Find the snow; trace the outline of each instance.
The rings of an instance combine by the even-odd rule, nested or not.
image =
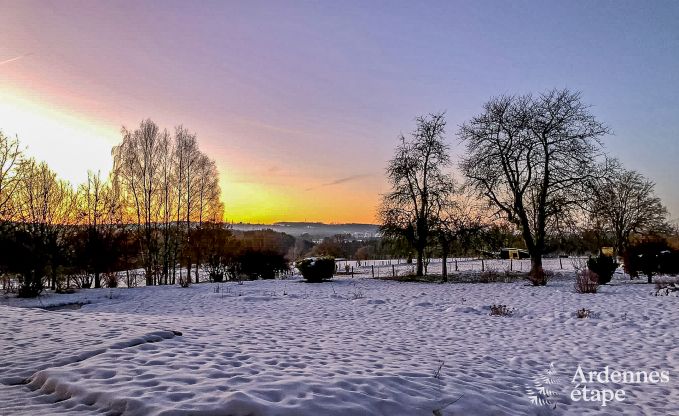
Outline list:
[[[295,279],[270,281],[194,285],[189,288],[153,287],[84,290],[70,295],[49,294],[38,299],[1,298],[0,347],[3,353],[0,365],[0,414],[23,415],[47,414],[198,415],[435,415],[518,415],[679,414],[679,349],[676,325],[678,296],[653,296],[654,286],[632,282],[620,274],[596,294],[575,294],[571,262],[554,260],[545,263],[557,273],[547,287],[532,287],[522,283],[406,283],[369,279],[371,267],[356,267],[356,278],[340,277],[331,283],[307,284]],[[612,369],[640,371],[669,371],[670,383],[625,385],[610,383],[604,387],[625,390],[625,402],[609,402],[605,408],[594,402],[572,401],[572,379],[579,364],[586,370]],[[503,304],[516,310],[511,317],[488,316],[492,304]],[[83,303],[79,310],[45,311],[34,307]],[[581,308],[591,309],[593,317],[579,320],[574,314]],[[480,262],[466,261],[464,270],[480,270]],[[483,267],[505,270],[506,262]],[[440,271],[440,264],[431,263],[430,272]],[[380,272],[391,273],[391,266],[385,263]],[[395,269],[401,273],[412,266],[402,265]]]

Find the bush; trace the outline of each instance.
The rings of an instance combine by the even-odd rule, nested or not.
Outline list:
[[[587,268],[598,276],[598,284],[602,285],[606,284],[610,282],[616,269],[618,268],[619,264],[613,260],[610,256],[601,255],[593,258],[590,258],[587,262]]]
[[[17,294],[18,297],[27,298],[35,297],[39,296],[44,289],[43,279],[41,277],[34,274],[30,274],[27,276],[23,275],[19,277],[19,286]]]
[[[507,317],[512,316],[515,310],[514,308],[510,308],[506,305],[495,305],[495,304],[490,306],[490,316],[500,316]]]
[[[592,314],[591,310],[584,308],[577,310],[576,315],[576,317],[579,319],[584,319],[589,318],[593,315]]]
[[[679,287],[676,282],[664,281],[656,281],[656,289],[655,296],[668,296],[672,293],[679,292]]]
[[[226,268],[225,262],[223,257],[217,254],[210,254],[207,261],[203,266],[203,269],[208,273],[209,279],[213,282],[221,282],[223,281]]]
[[[679,274],[679,251],[671,248],[666,240],[651,240],[639,243],[629,247],[626,251],[624,257],[624,264],[625,270],[632,277],[637,277],[641,274],[647,275],[648,283],[652,283],[652,277],[657,274],[661,274],[674,275]]]
[[[478,282],[481,283],[493,283],[503,281],[502,276],[498,271],[494,270],[487,270],[480,273],[478,278]]]
[[[106,287],[110,288],[114,288],[118,287],[119,282],[119,278],[117,272],[107,272],[103,274],[103,281]]]
[[[307,282],[321,282],[324,280],[330,279],[333,277],[335,270],[335,259],[332,257],[316,257],[312,258],[308,258],[298,261],[295,265]]]
[[[239,271],[247,276],[251,279],[274,279],[277,272],[282,272],[289,269],[288,262],[283,254],[272,250],[267,250],[247,249],[240,254],[236,260],[239,265]]]
[[[598,288],[600,279],[598,275],[592,271],[588,269],[584,269],[577,272],[576,277],[576,281],[574,286],[577,293],[597,293]]]

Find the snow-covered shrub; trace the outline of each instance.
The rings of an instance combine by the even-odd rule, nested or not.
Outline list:
[[[655,296],[669,296],[670,294],[674,294],[679,293],[679,286],[676,281],[660,280],[661,281],[656,281],[655,286],[656,289]]]
[[[599,284],[599,278],[597,274],[592,271],[588,269],[585,269],[577,271],[576,276],[576,280],[574,286],[576,293],[597,293],[598,288]]]
[[[610,282],[615,271],[619,265],[612,257],[603,255],[597,257],[591,258],[587,261],[587,266],[589,270],[595,273],[598,277],[598,281],[599,285],[606,284]]]
[[[490,316],[501,316],[505,317],[512,316],[515,310],[514,308],[510,308],[506,305],[496,305],[494,304],[490,306]]]
[[[579,319],[583,319],[588,318],[592,316],[592,314],[591,310],[584,308],[583,308],[576,311],[576,317]]]
[[[335,270],[335,259],[332,257],[319,257],[307,258],[296,262],[295,265],[307,282],[321,282],[324,280],[330,279],[333,277]]]

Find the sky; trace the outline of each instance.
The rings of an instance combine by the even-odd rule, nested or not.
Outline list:
[[[197,134],[201,149],[218,163],[227,220],[237,222],[313,221],[375,223],[380,194],[389,191],[383,172],[401,133],[411,132],[417,115],[446,110],[448,124],[447,135],[455,161],[464,150],[455,134],[463,122],[481,112],[483,103],[498,94],[520,94],[564,87],[579,91],[593,113],[615,132],[604,140],[609,153],[657,183],[656,190],[675,219],[679,214],[679,188],[676,184],[679,154],[679,1],[510,1],[218,1],[0,1],[0,129],[7,135],[18,135],[28,154],[45,161],[62,177],[76,184],[85,180],[87,169],[107,172],[111,166],[111,147],[121,140],[120,127],[134,128],[146,117],[169,129],[181,124]]]

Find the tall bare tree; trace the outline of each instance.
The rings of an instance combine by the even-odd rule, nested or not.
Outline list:
[[[391,185],[391,191],[383,196],[379,214],[382,222],[381,229],[384,235],[390,237],[404,237],[413,247],[417,254],[416,276],[422,276],[424,271],[424,256],[425,250],[430,241],[432,230],[432,224],[436,222],[438,201],[443,200],[453,191],[453,179],[446,171],[450,165],[449,148],[445,141],[445,130],[446,122],[443,112],[420,117],[416,119],[417,126],[408,139],[401,134],[394,156],[389,162],[386,170],[388,179]]]
[[[114,172],[121,184],[126,197],[130,201],[139,234],[140,249],[145,270],[147,286],[157,283],[157,272],[159,248],[158,241],[156,237],[162,204],[161,182],[160,178],[162,157],[165,146],[165,141],[169,140],[167,133],[163,131],[152,121],[147,119],[141,122],[138,129],[131,131],[123,127],[122,131],[123,137],[122,143],[113,149],[114,165]]]
[[[589,183],[602,175],[598,169],[604,156],[600,139],[610,131],[590,113],[588,106],[582,103],[580,94],[566,89],[548,91],[539,95],[501,96],[492,99],[484,105],[484,112],[464,123],[458,135],[466,145],[466,155],[461,164],[461,168],[471,186],[495,205],[506,218],[520,229],[531,258],[531,281],[537,285],[546,285],[542,262],[547,231],[572,210],[582,206],[589,197],[587,191]]]
[[[176,174],[175,165],[175,158],[174,141],[169,139],[162,140],[160,177],[161,183],[161,202],[162,210],[161,214],[162,222],[162,283],[166,284],[170,283],[170,272],[175,270],[176,261],[173,260],[174,249],[177,244],[177,233],[175,228],[173,227],[174,221],[175,206],[178,202],[178,196],[175,191],[175,178]]]
[[[193,214],[196,210],[196,197],[198,177],[198,165],[200,158],[200,153],[197,144],[196,135],[190,132],[182,126],[175,127],[175,129],[176,175],[178,201],[177,206],[176,225],[182,240],[179,251],[182,255],[181,261],[187,269],[186,281],[180,276],[180,280],[185,285],[190,283],[192,266],[191,247],[191,234]]]
[[[5,136],[0,130],[0,220],[4,221],[11,220],[13,216],[15,207],[12,206],[12,198],[16,189],[21,179],[17,173],[17,169],[22,159],[22,153],[19,147],[19,139]]]
[[[120,195],[120,189],[113,176],[108,180],[101,177],[101,173],[88,171],[87,181],[78,188],[77,198],[78,212],[77,222],[85,226],[84,247],[85,262],[89,273],[94,274],[94,287],[101,287],[101,272],[111,272],[111,265],[114,256],[110,251],[114,245],[118,233],[123,223],[123,207]]]
[[[668,213],[660,198],[654,194],[655,184],[637,172],[621,168],[617,168],[609,173],[594,189],[594,195],[592,211],[595,218],[604,228],[613,232],[617,255],[622,255],[629,245],[631,235],[638,233],[645,234],[664,231],[668,229],[667,219]]]

